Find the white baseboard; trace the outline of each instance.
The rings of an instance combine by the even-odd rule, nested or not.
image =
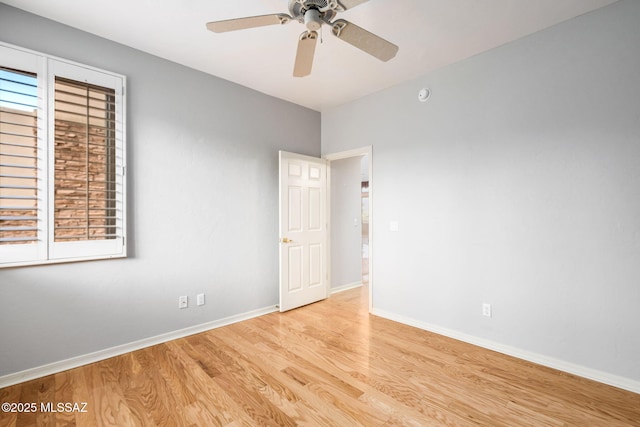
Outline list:
[[[0,389],[16,384],[54,374],[60,372],[103,360],[137,350],[159,344],[235,323],[278,311],[275,306],[271,306],[241,314],[163,334],[110,348],[37,367],[10,374],[0,377]]]
[[[629,391],[640,394],[640,382],[608,373],[539,354],[502,344],[449,329],[430,324],[413,319],[387,312],[383,310],[373,309],[371,314],[421,329],[471,344],[531,362],[582,377]]]
[[[343,285],[333,288],[330,289],[330,295],[333,294],[345,291],[362,286],[362,282],[360,281],[358,282],[354,282],[349,284]]]
[[[171,332],[110,348],[10,374],[0,377],[0,389],[23,382],[50,375],[155,345],[264,315],[277,311],[276,307],[272,306]],[[373,308],[372,314],[381,317],[485,348],[565,372],[640,394],[640,382],[535,353],[437,326]],[[362,283],[354,283],[332,289],[331,294],[362,286]]]

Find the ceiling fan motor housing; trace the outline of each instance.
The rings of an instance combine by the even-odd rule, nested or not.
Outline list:
[[[336,14],[341,8],[336,0],[289,0],[289,11],[292,17],[305,25],[311,31],[318,30],[323,23],[328,23],[334,18]]]

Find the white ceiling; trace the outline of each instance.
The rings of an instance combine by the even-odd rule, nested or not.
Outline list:
[[[399,54],[388,63],[381,62],[333,36],[327,26],[323,27],[323,44],[318,44],[312,74],[304,78],[293,78],[292,73],[298,38],[305,28],[295,21],[283,26],[272,26],[220,34],[207,31],[204,24],[209,21],[275,13],[288,13],[288,0],[83,0],[2,0],[8,4],[132,47],[240,84],[267,94],[319,111],[338,105],[425,74],[430,71],[469,57],[582,14],[612,3],[617,0],[372,0],[338,15],[400,46]]]

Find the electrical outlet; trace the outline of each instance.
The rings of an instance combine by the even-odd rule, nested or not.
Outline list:
[[[205,303],[205,294],[203,293],[197,295],[197,305],[200,306],[204,305]]]
[[[491,304],[484,303],[482,306],[482,312],[483,316],[490,317],[492,316],[491,311]]]
[[[182,309],[187,308],[188,306],[188,296],[180,296],[179,299],[179,308]]]

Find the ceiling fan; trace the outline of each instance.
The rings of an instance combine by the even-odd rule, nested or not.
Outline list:
[[[295,20],[305,25],[307,30],[300,34],[293,74],[296,77],[304,77],[311,73],[318,35],[318,31],[324,23],[330,26],[333,34],[340,39],[369,54],[385,62],[395,57],[399,47],[386,40],[354,24],[342,19],[333,20],[337,14],[357,6],[369,0],[289,0],[289,14],[272,14],[210,22],[206,24],[208,30],[219,33],[271,25],[283,25]]]

